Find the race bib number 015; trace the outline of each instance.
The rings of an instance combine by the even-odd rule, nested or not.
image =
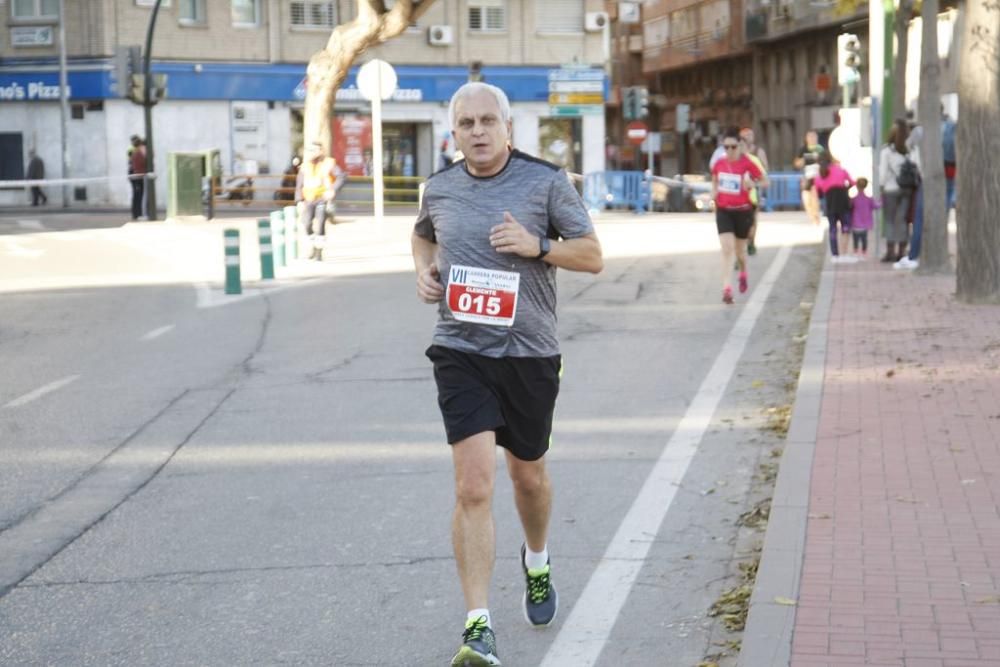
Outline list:
[[[450,270],[447,292],[447,303],[456,320],[498,326],[510,326],[514,323],[520,275],[515,272],[511,272],[453,265]]]

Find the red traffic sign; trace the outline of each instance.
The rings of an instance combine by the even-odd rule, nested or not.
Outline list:
[[[626,134],[629,143],[636,145],[641,145],[648,135],[648,127],[641,121],[632,121],[627,125]]]

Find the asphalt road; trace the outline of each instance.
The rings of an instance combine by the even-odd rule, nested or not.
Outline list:
[[[112,215],[0,215],[0,665],[445,665],[459,644],[464,611],[450,546],[452,468],[426,357],[435,311],[417,301],[408,249],[409,219],[351,220],[334,227],[326,263],[296,262],[269,285],[256,280],[254,220],[243,221],[244,295],[222,294],[222,224],[125,223]],[[606,253],[606,270],[598,276],[559,272],[560,327],[565,369],[549,461],[556,494],[550,548],[562,605],[555,625],[540,632],[526,626],[519,609],[523,586],[517,558],[521,537],[501,456],[496,498],[498,550],[491,605],[504,665],[696,665],[731,637],[707,611],[721,591],[739,582],[738,563],[751,559],[761,535],[738,520],[768,494],[767,476],[782,442],[771,421],[790,400],[822,254],[817,231],[792,214],[764,215],[748,293],[729,308],[719,302],[717,241],[710,215],[602,216],[598,228]]]

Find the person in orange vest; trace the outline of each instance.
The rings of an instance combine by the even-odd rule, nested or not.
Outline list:
[[[313,142],[306,150],[305,157],[297,176],[295,197],[300,220],[304,221],[306,230],[310,235],[312,250],[309,258],[321,262],[325,243],[325,224],[328,211],[332,209],[337,187],[342,179],[342,173],[333,157],[324,157],[322,145],[318,142]]]

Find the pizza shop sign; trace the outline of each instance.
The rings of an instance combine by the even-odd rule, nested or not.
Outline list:
[[[60,100],[60,86],[56,85],[49,85],[42,81],[29,82],[25,85],[15,82],[6,85],[0,84],[0,101],[46,100]],[[71,91],[68,85],[66,91],[67,98],[71,97]]]

